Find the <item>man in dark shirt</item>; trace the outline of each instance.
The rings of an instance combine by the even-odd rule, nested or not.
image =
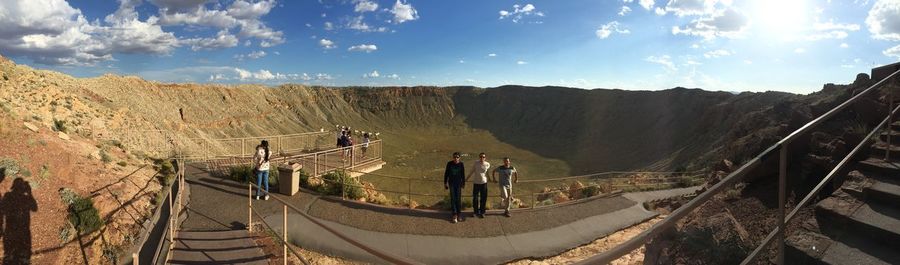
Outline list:
[[[450,199],[452,214],[452,222],[457,224],[461,211],[461,191],[465,184],[465,170],[463,162],[460,161],[460,153],[456,151],[453,155],[453,159],[447,163],[444,176],[445,189],[449,189],[450,193]]]

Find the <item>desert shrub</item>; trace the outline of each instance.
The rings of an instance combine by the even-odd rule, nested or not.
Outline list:
[[[106,163],[110,163],[112,160],[111,156],[105,151],[107,150],[101,150],[99,154],[100,154],[101,160],[102,162]]]
[[[252,166],[248,165],[239,165],[230,167],[228,176],[232,180],[243,183],[250,183],[257,184],[256,172]],[[269,184],[270,188],[278,185],[279,172],[273,164],[269,171]]]
[[[310,185],[309,181],[310,175],[305,171],[301,169],[300,171],[299,169],[299,182],[301,187],[307,188],[311,188]]]
[[[8,75],[5,73],[4,72],[2,76],[4,80],[4,81],[8,81],[9,79]]]
[[[122,167],[123,167],[127,166],[127,162],[123,161],[120,161],[116,164],[118,165]]]
[[[595,196],[601,193],[600,188],[600,187],[593,185],[585,187],[581,190],[582,196],[582,198],[586,198],[590,197]]]
[[[8,158],[2,158],[4,159],[0,159],[0,176],[14,176],[14,175],[18,174],[21,169],[16,160]]]
[[[94,206],[90,197],[83,197],[76,195],[72,198],[72,203],[68,205],[68,221],[81,233],[89,233],[99,229],[102,225],[102,220],[100,219],[98,210]]]
[[[157,179],[162,186],[168,186],[172,181],[175,177],[175,169],[173,165],[170,160],[164,159],[155,159],[154,162],[154,168],[157,172]]]
[[[54,118],[52,121],[53,123],[53,127],[51,128],[55,131],[62,132],[66,133],[67,131],[66,122],[63,120],[59,120]]]
[[[365,197],[365,194],[358,179],[350,177],[345,171],[333,171],[323,176],[324,182],[322,185],[324,193],[328,195],[341,196],[343,190],[343,195],[350,199],[356,200]]]

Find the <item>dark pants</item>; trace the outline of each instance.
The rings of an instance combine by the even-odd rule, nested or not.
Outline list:
[[[449,191],[450,189],[450,197],[451,209],[453,214],[457,214],[461,213],[461,185],[457,184],[450,184]]]
[[[484,214],[486,209],[487,197],[487,184],[473,184],[473,199],[472,199],[474,211],[475,214]]]

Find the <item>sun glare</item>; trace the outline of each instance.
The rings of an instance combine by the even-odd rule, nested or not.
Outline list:
[[[806,0],[760,0],[754,2],[752,22],[759,29],[761,34],[767,36],[780,39],[793,37],[793,35],[802,30],[808,21],[807,14],[811,11]]]

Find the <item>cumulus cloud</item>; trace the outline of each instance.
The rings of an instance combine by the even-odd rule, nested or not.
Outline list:
[[[520,61],[522,60],[516,62],[517,65],[524,65],[529,63],[525,61]]]
[[[727,50],[721,49],[717,50],[715,50],[704,53],[704,57],[707,58],[717,58],[732,55],[733,53]]]
[[[812,28],[815,32],[807,35],[802,38],[809,41],[815,41],[825,39],[843,39],[849,36],[848,31],[858,31],[861,27],[857,24],[848,24],[834,23],[833,21],[829,21],[824,23],[819,22],[815,22]]]
[[[714,39],[718,37],[733,38],[739,37],[748,24],[748,18],[740,12],[731,8],[718,11],[711,15],[699,18],[693,20],[682,28],[677,26],[672,28],[672,33],[675,35],[681,34],[693,36],[698,36],[708,40]]]
[[[511,18],[511,22],[517,23],[526,17],[532,16],[543,17],[544,13],[536,10],[535,6],[532,4],[527,4],[523,6],[515,4],[512,11],[502,10],[498,12],[500,16],[499,19]]]
[[[631,8],[627,6],[622,6],[620,12],[617,14],[620,16],[624,16],[631,12]]]
[[[377,3],[366,0],[357,0],[354,9],[355,12],[361,13],[368,12],[372,12],[378,9],[378,5]]]
[[[265,0],[252,3],[244,0],[236,0],[226,7],[215,6],[211,9],[206,6],[207,0],[190,0],[186,1],[168,0],[154,0],[150,2],[158,7],[160,25],[173,26],[179,25],[209,27],[224,29],[234,29],[239,27],[238,36],[242,38],[255,38],[260,40],[261,46],[268,47],[284,43],[283,32],[275,30],[265,25],[259,18],[269,13],[275,6],[275,0]]]
[[[609,37],[613,33],[628,34],[631,32],[627,29],[620,29],[620,25],[617,21],[613,21],[603,25],[598,29],[597,29],[595,33],[597,37],[601,39],[605,39]]]
[[[326,31],[330,31],[335,29],[334,25],[332,24],[334,23],[328,22],[324,22],[324,28]]]
[[[645,61],[662,65],[668,70],[673,71],[677,70],[677,69],[675,65],[672,61],[670,56],[668,55],[664,55],[660,56],[650,56],[646,58],[645,57]]]
[[[647,10],[651,10],[654,6],[655,5],[654,0],[639,0],[639,5],[643,7],[643,8]]]
[[[491,53],[486,56],[491,57],[495,57],[498,55],[494,53]]]
[[[394,17],[392,21],[397,24],[403,23],[409,21],[417,20],[419,17],[415,8],[410,4],[404,2],[406,1],[397,0],[394,5],[390,11]]]
[[[362,44],[358,45],[352,46],[348,49],[348,51],[352,51],[363,52],[369,53],[377,50],[377,46],[373,44]]]
[[[337,47],[335,43],[333,41],[326,39],[321,39],[319,42],[319,44],[322,48],[327,49],[333,49]]]
[[[881,40],[900,41],[900,1],[892,0],[877,0],[869,12],[865,22],[873,38]]]
[[[898,45],[893,47],[892,47],[884,51],[883,52],[884,55],[890,57],[894,57],[900,59],[900,45]]]
[[[357,16],[347,21],[347,28],[365,32],[386,32],[388,29],[385,27],[372,27],[363,21],[364,17],[362,16]]]
[[[254,51],[247,54],[239,54],[234,56],[234,58],[238,60],[251,59],[258,59],[263,57],[267,55],[268,54],[264,51]]]
[[[222,30],[217,33],[217,37],[213,38],[197,38],[185,39],[181,41],[182,44],[190,46],[192,51],[205,50],[209,50],[233,47],[237,46],[239,42],[238,38],[234,35],[230,34],[227,30]]]
[[[715,6],[718,0],[670,0],[666,5],[663,13],[667,12],[671,12],[680,17],[686,16],[707,15],[712,14],[715,10]]]
[[[363,78],[377,78],[381,76],[377,70],[373,70],[371,73],[367,73],[363,75]]]
[[[140,2],[121,0],[116,12],[107,16],[102,24],[100,21],[89,22],[81,12],[62,0],[34,1],[3,1],[3,9],[0,14],[0,49],[8,56],[23,56],[31,59],[38,63],[57,65],[93,65],[99,62],[113,60],[113,53],[169,54],[180,45],[177,38],[172,32],[165,32],[160,26],[156,17],[151,17],[144,21],[139,20],[135,7]]]

